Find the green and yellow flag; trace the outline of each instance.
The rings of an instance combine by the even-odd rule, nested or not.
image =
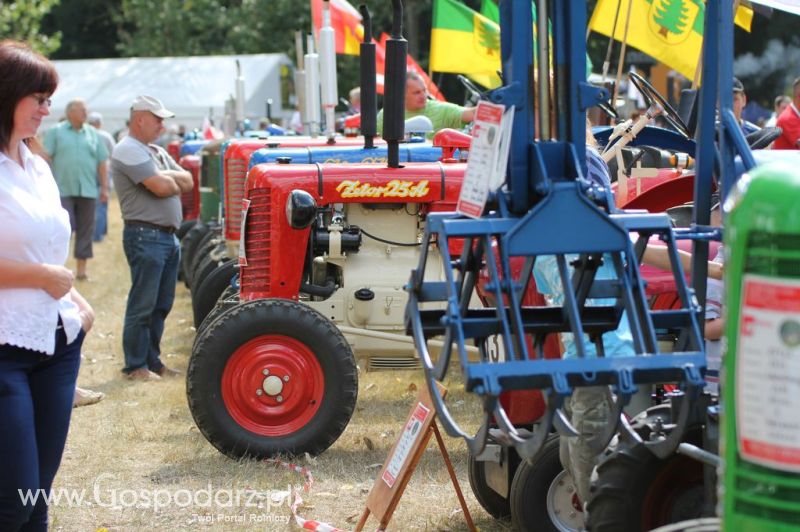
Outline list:
[[[434,0],[430,58],[430,70],[441,72],[462,73],[484,86],[492,88],[500,85],[500,80],[496,73],[501,68],[500,45],[500,29],[498,24],[456,0]]]
[[[625,23],[630,5],[631,14],[626,43],[662,62],[690,79],[694,78],[701,52],[704,27],[705,3],[701,0],[599,0],[589,24],[592,30],[622,42],[625,38]],[[736,18],[736,23],[749,31],[749,27],[752,20],[752,8],[740,6]],[[617,16],[615,32],[615,14]]]

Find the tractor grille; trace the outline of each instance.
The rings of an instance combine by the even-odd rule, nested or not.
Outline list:
[[[248,210],[245,233],[245,245],[247,265],[241,268],[241,290],[243,294],[258,292],[266,292],[270,291],[271,267],[271,248],[270,241],[271,219],[272,215],[270,205],[270,199],[271,193],[270,189],[253,189],[249,198],[251,202]]]
[[[417,369],[421,368],[421,363],[419,358],[411,356],[413,357],[370,357],[368,363],[367,371],[395,370],[402,369]]]
[[[242,202],[244,193],[247,164],[243,159],[233,159],[228,160],[226,164],[225,203],[225,235],[227,239],[234,240],[239,239],[240,233]]]
[[[196,199],[196,190],[194,186],[193,189],[187,192],[181,193],[181,201],[183,216],[183,218],[189,220],[198,218],[199,208]]]

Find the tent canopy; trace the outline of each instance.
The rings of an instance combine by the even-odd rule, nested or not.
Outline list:
[[[258,120],[266,115],[266,100],[272,99],[272,119],[286,119],[292,111],[287,105],[292,97],[292,65],[286,54],[255,54],[245,55],[69,60],[54,60],[61,81],[54,95],[51,115],[44,121],[43,128],[51,126],[64,116],[67,103],[77,97],[86,101],[89,111],[97,111],[103,115],[104,129],[114,131],[123,127],[129,114],[129,106],[136,95],[146,94],[160,98],[168,109],[176,113],[176,117],[168,120],[167,124],[184,125],[189,129],[201,126],[205,117],[211,117],[219,128],[222,124],[226,100],[236,93],[236,60],[240,63],[245,89],[245,116],[258,125]]]

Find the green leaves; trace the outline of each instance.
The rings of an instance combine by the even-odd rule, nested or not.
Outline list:
[[[35,49],[45,55],[50,54],[59,48],[61,41],[61,32],[56,32],[50,35],[41,34],[41,24],[43,17],[49,13],[52,8],[58,4],[60,0],[15,0],[11,2],[0,2],[0,36],[27,42]]]
[[[244,53],[291,52],[294,41],[293,30],[309,31],[310,25],[310,12],[306,3],[289,0],[165,0],[161,3],[150,0],[121,0],[122,8],[117,22],[120,28],[118,49],[122,56],[173,56]]]

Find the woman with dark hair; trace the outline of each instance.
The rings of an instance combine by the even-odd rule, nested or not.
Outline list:
[[[47,531],[47,497],[60,462],[67,435],[83,339],[95,319],[92,308],[73,286],[73,273],[63,265],[67,258],[70,233],[68,214],[61,206],[58,190],[48,164],[31,149],[42,119],[49,114],[50,98],[59,81],[53,64],[22,42],[0,41],[0,386],[0,530]]]

